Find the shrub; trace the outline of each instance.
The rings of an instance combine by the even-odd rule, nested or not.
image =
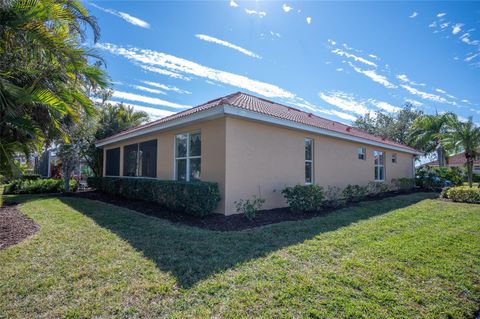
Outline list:
[[[324,196],[322,187],[317,185],[297,185],[293,187],[287,187],[281,191],[286,199],[289,206],[292,211],[297,212],[309,212],[316,211],[321,209]]]
[[[449,197],[447,196],[448,190],[452,187],[444,187],[444,189],[443,187],[439,196],[441,198],[446,199]]]
[[[367,187],[356,185],[351,185],[349,184],[343,191],[342,193],[345,200],[349,202],[356,202],[360,201],[366,197],[367,193]]]
[[[140,200],[155,202],[168,209],[174,211],[179,211],[198,216],[203,216],[212,212],[216,207],[220,199],[220,193],[217,183],[205,182],[190,182],[168,181],[146,178],[110,177],[99,177],[96,186],[98,190],[110,194],[124,197],[129,199]]]
[[[334,186],[327,186],[327,187],[324,192],[324,196],[325,198],[323,204],[324,206],[328,207],[337,208],[345,205],[346,204],[346,200],[343,195],[343,191],[338,187]]]
[[[4,186],[0,184],[0,209],[3,205],[3,198]]]
[[[0,185],[1,185],[5,184],[7,180],[5,176],[0,174]]]
[[[251,220],[255,219],[257,211],[262,207],[266,200],[260,197],[253,196],[253,197],[254,198],[245,200],[241,199],[238,201],[234,202],[236,209],[238,213],[243,213],[247,218],[247,219]]]
[[[6,194],[28,194],[51,193],[55,193],[64,191],[64,180],[58,179],[49,179],[27,180],[23,180],[14,180],[9,183],[5,185],[4,192]],[[70,180],[70,187],[71,191],[75,191],[78,187],[78,182],[74,180]]]
[[[400,178],[396,179],[392,179],[392,183],[397,190],[402,191],[408,191],[414,188],[415,186],[415,179],[413,178]]]
[[[32,174],[22,174],[20,177],[21,180],[36,180],[41,179],[41,176],[39,174],[35,174],[31,173]]]
[[[480,182],[480,174],[474,173],[473,174],[473,182],[478,183]]]
[[[447,198],[448,198],[455,202],[473,203],[480,204],[480,188],[476,187],[471,188],[467,186],[458,186],[456,187],[452,187],[447,190],[446,193]]]
[[[464,171],[460,168],[456,167],[437,167],[423,166],[418,168],[416,172],[416,185],[423,188],[428,189],[439,189],[446,186],[457,185],[461,185],[465,179]]]
[[[96,176],[94,177],[87,177],[87,183],[88,187],[92,188],[93,189],[99,189],[100,185],[100,184],[102,177],[98,177]]]

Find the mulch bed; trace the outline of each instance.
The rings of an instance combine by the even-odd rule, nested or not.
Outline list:
[[[133,210],[148,215],[168,220],[173,222],[206,229],[220,231],[238,231],[286,221],[294,221],[310,219],[316,217],[325,215],[335,210],[334,207],[330,209],[326,208],[321,211],[308,213],[293,213],[287,208],[281,208],[269,210],[263,210],[258,212],[255,219],[251,221],[247,219],[244,215],[238,214],[226,216],[221,214],[213,214],[202,217],[197,217],[182,213],[168,211],[157,204],[152,202],[136,201],[94,191],[72,193],[64,196],[69,196],[85,198],[93,200],[97,200]],[[378,200],[382,198],[391,197],[401,194],[397,192],[390,192],[374,198],[368,198],[365,200]],[[356,206],[356,203],[350,203],[347,207]]]
[[[0,207],[0,250],[1,250],[18,243],[30,236],[34,234],[39,230],[39,226],[34,221],[23,214],[17,209],[15,205],[10,204],[11,205]]]

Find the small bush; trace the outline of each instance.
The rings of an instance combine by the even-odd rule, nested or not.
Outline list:
[[[64,191],[64,180],[58,179],[49,179],[27,180],[23,180],[14,180],[9,183],[5,185],[4,194],[28,194],[51,193],[56,193]],[[76,191],[78,187],[78,182],[71,180],[70,183],[70,191]]]
[[[324,192],[324,200],[323,205],[326,207],[336,208],[344,206],[346,204],[346,200],[343,195],[343,191],[338,187],[334,186],[327,186],[327,187]]]
[[[36,180],[41,179],[41,176],[39,174],[35,174],[31,173],[32,174],[22,174],[20,177],[21,180]]]
[[[480,204],[480,188],[476,187],[471,188],[467,186],[458,186],[456,187],[452,187],[447,190],[446,193],[447,198],[448,198],[455,202],[472,203]]]
[[[236,209],[238,213],[243,213],[247,218],[247,219],[251,220],[255,219],[257,211],[262,207],[265,202],[265,199],[258,197],[254,196],[252,197],[254,198],[245,200],[241,199],[238,201],[234,202]]]
[[[93,177],[87,177],[87,186],[90,188],[95,189],[99,189],[102,177],[98,177],[97,176]]]
[[[446,199],[449,197],[447,196],[448,190],[452,187],[444,187],[444,189],[443,187],[439,196],[441,198]]]
[[[390,190],[389,189],[388,185],[382,182],[369,182],[367,185],[367,194],[370,196],[378,196],[378,195],[386,192]]]
[[[322,187],[317,185],[297,185],[293,187],[286,187],[282,192],[291,210],[295,212],[307,212],[318,211],[322,207],[324,196]]]
[[[415,179],[413,178],[399,178],[397,179],[392,179],[392,183],[397,191],[407,191],[412,190],[415,186]]]
[[[437,167],[423,166],[418,168],[416,172],[416,185],[423,188],[427,189],[438,190],[446,186],[457,185],[461,185],[465,179],[465,174],[462,168],[456,167]]]
[[[349,184],[343,191],[342,193],[345,200],[349,202],[356,202],[360,201],[366,197],[367,193],[367,187],[356,185],[351,185]]]
[[[217,206],[220,199],[220,194],[217,183],[205,182],[190,182],[168,181],[146,178],[107,177],[102,177],[97,180],[96,188],[101,191],[110,194],[124,197],[129,199],[155,202],[168,209],[174,211],[181,211],[192,215],[203,216],[212,212]]]

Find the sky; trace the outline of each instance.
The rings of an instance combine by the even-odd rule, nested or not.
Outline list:
[[[95,49],[104,59],[113,84],[113,101],[132,105],[135,109],[145,111],[154,120],[238,91],[242,91],[344,123],[350,123],[357,117],[374,111],[394,112],[408,102],[418,109],[430,114],[452,111],[464,120],[472,116],[475,123],[480,123],[480,2],[307,2],[259,1],[247,2],[231,0],[227,1],[171,1],[89,1],[84,4],[98,20],[101,30],[101,39],[95,44],[89,40],[84,45]]]

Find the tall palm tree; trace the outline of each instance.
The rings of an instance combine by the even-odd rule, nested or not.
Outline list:
[[[9,163],[14,153],[38,148],[49,140],[59,136],[68,141],[69,137],[68,126],[63,125],[63,118],[67,116],[77,121],[81,112],[91,114],[94,110],[93,104],[88,95],[88,87],[105,87],[107,83],[106,75],[97,64],[91,64],[88,60],[100,58],[93,51],[83,48],[81,44],[85,38],[87,28],[93,31],[94,39],[98,40],[99,30],[95,20],[78,0],[5,0],[0,4],[0,144],[4,146],[0,152],[0,174],[8,174],[11,169]]]
[[[471,116],[467,122],[463,122],[459,121],[455,118],[450,119],[448,123],[448,129],[443,139],[444,146],[457,152],[458,152],[463,150],[466,161],[467,173],[469,186],[472,187],[473,183],[473,167],[475,159],[480,155],[480,127],[477,127],[473,122]]]
[[[429,115],[423,115],[417,118],[413,123],[409,131],[408,136],[409,144],[418,149],[426,153],[426,154],[436,152],[439,166],[445,166],[447,156],[443,142],[443,137],[447,130],[448,122],[457,118],[453,113],[443,113],[445,114]]]

